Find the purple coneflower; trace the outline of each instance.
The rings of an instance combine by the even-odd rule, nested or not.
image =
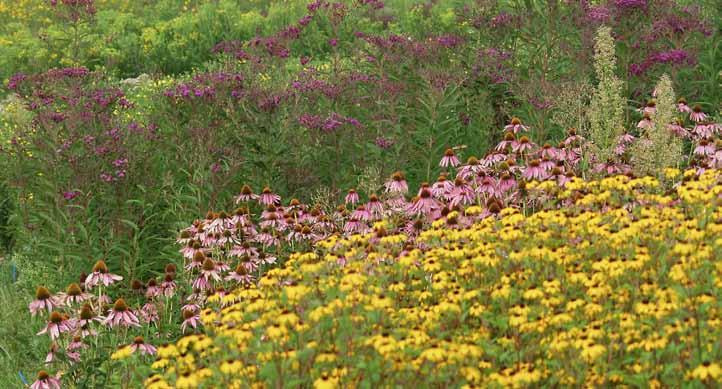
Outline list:
[[[86,278],[85,283],[86,289],[90,289],[101,282],[105,286],[109,286],[115,282],[123,279],[123,277],[114,274],[110,274],[106,265],[103,260],[98,260],[94,266],[91,274]]]
[[[249,274],[245,267],[241,264],[238,264],[234,271],[230,272],[228,276],[225,277],[226,280],[232,280],[245,285],[250,284],[253,280],[253,276]]]
[[[351,217],[362,221],[367,221],[371,219],[371,212],[363,205],[359,205],[352,213]]]
[[[645,107],[637,109],[637,113],[638,112],[643,114],[652,115],[656,112],[656,102],[653,100],[649,100],[645,106]]]
[[[513,117],[510,124],[503,128],[507,131],[511,131],[516,134],[517,133],[521,131],[528,131],[528,127],[524,125],[521,124],[521,120],[517,117]]]
[[[715,144],[711,142],[707,139],[701,139],[698,144],[693,151],[695,155],[707,156],[715,154],[716,149]]]
[[[132,352],[138,351],[142,354],[151,355],[155,355],[156,351],[156,348],[150,344],[146,343],[142,336],[136,336],[133,342],[130,346]]]
[[[461,164],[453,149],[449,148],[445,151],[444,155],[439,164],[440,166],[445,168],[450,166],[452,167],[456,167]]]
[[[350,189],[345,197],[345,203],[349,203],[353,205],[354,205],[360,201],[359,196],[356,190],[354,189]]]
[[[273,193],[269,187],[264,187],[263,191],[258,200],[260,204],[267,206],[280,204],[281,197],[277,194]]]
[[[195,329],[197,328],[200,322],[200,317],[198,314],[191,310],[184,309],[182,312],[183,318],[184,319],[181,325],[181,331],[184,333],[189,326]]]
[[[146,298],[151,299],[155,297],[160,295],[162,291],[159,287],[155,278],[151,278],[148,282],[147,281],[145,294]]]
[[[58,376],[50,376],[46,371],[42,370],[38,374],[36,381],[30,386],[30,389],[61,389],[60,380]]]
[[[54,308],[60,305],[56,298],[52,296],[47,288],[41,286],[36,289],[36,299],[29,304],[28,306],[32,316],[35,316],[39,311],[44,310],[48,312],[52,312]]]
[[[527,136],[523,136],[517,141],[513,141],[512,144],[512,152],[517,153],[523,153],[527,151],[532,149],[534,145]]]
[[[168,298],[172,297],[175,293],[176,288],[177,286],[175,280],[174,282],[174,277],[173,273],[166,273],[163,281],[160,286],[161,294]]]
[[[466,181],[461,178],[457,178],[454,183],[454,187],[449,194],[448,198],[450,201],[450,206],[453,207],[459,204],[464,205],[468,205],[474,203],[475,199],[475,193],[471,187]]]
[[[637,128],[644,129],[648,129],[653,127],[653,123],[651,119],[650,115],[645,113],[645,114],[642,120],[638,122],[637,127]]]
[[[366,209],[370,212],[373,218],[379,218],[383,215],[384,207],[382,202],[381,202],[376,194],[372,194],[369,198],[369,200],[366,205]]]
[[[54,340],[58,338],[61,333],[68,332],[72,331],[71,324],[67,316],[58,312],[54,311],[50,314],[48,323],[44,329],[37,333],[37,335],[48,333],[51,339]]]
[[[76,303],[80,303],[87,300],[92,296],[89,294],[84,292],[81,288],[79,284],[75,283],[71,283],[67,288],[66,292],[61,295],[59,293],[59,297],[65,305],[70,305]]]
[[[522,175],[524,179],[531,180],[541,180],[546,179],[547,173],[543,167],[542,169],[540,160],[536,159],[532,160],[524,171]]]
[[[692,121],[699,122],[705,121],[707,119],[707,115],[703,112],[701,106],[697,103],[692,110],[690,114],[690,118]]]
[[[693,133],[699,138],[711,138],[715,134],[716,130],[716,125],[709,123],[697,123],[693,129]]]
[[[108,315],[103,323],[111,327],[111,328],[116,326],[129,327],[131,326],[140,327],[139,321],[136,315],[130,309],[122,298],[118,298],[115,302]]]
[[[677,119],[676,118],[673,122],[668,125],[668,129],[674,133],[676,135],[683,138],[689,137],[689,134],[686,128],[683,127],[681,121]]]
[[[686,99],[682,97],[678,99],[676,106],[678,112],[683,113],[691,113],[692,109],[688,106]]]
[[[499,142],[495,148],[495,150],[500,152],[504,152],[516,142],[516,137],[513,132],[509,131],[508,131],[504,133],[504,138]]]
[[[391,179],[384,184],[387,192],[391,193],[395,193],[404,194],[408,192],[408,185],[402,172],[397,171],[392,175]]]
[[[159,319],[159,315],[158,312],[157,307],[153,302],[149,302],[144,304],[142,308],[139,310],[140,318],[144,323],[148,324],[153,323],[157,323]]]
[[[420,194],[410,205],[408,210],[410,214],[417,215],[419,214],[428,215],[433,211],[440,207],[438,203],[433,197],[431,191],[427,188],[422,189]]]

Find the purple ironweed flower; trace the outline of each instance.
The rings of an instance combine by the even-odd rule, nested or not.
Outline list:
[[[72,200],[81,194],[80,193],[80,192],[76,190],[71,190],[73,191],[67,191],[63,192],[63,198],[68,201]]]
[[[382,136],[380,136],[376,138],[374,142],[376,146],[380,148],[385,150],[388,149],[394,145],[394,141],[392,139],[386,138]]]
[[[595,6],[591,7],[587,10],[586,17],[594,22],[601,23],[605,23],[609,21],[610,17],[610,10],[603,6]]]
[[[617,8],[624,10],[624,9],[641,8],[646,8],[647,4],[647,0],[615,0],[614,3]]]

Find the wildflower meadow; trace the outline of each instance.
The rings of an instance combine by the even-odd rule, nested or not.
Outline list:
[[[526,0],[249,0],[0,0],[0,324],[0,388],[558,388],[562,387],[715,388],[722,386],[722,84],[721,9],[717,1],[653,0],[548,1]]]

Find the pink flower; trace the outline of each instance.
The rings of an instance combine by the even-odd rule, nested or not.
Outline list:
[[[540,160],[532,160],[522,174],[523,178],[530,180],[544,180],[547,176],[547,172],[540,165]]]
[[[512,144],[512,152],[517,153],[523,153],[527,151],[533,149],[534,145],[527,136],[522,136],[518,141],[514,141]]]
[[[156,305],[153,303],[149,302],[145,304],[142,307],[139,312],[141,320],[146,324],[151,323],[157,323],[159,319],[159,316]]]
[[[200,322],[200,316],[191,310],[183,310],[183,321],[181,325],[181,331],[185,333],[186,330],[189,326],[195,329],[197,328]]]
[[[85,283],[86,289],[91,289],[96,285],[100,283],[107,287],[115,282],[123,279],[123,277],[109,273],[106,265],[104,261],[98,260],[94,266],[91,274],[86,278]]]
[[[379,199],[374,193],[369,198],[369,200],[366,205],[366,209],[371,213],[372,218],[379,218],[383,215],[384,209],[383,203]]]
[[[687,105],[687,103],[686,99],[682,98],[680,98],[677,103],[676,107],[679,113],[691,113],[692,109]]]
[[[410,206],[409,205],[408,212],[411,214],[416,215],[420,214],[427,215],[431,214],[433,211],[439,208],[439,203],[433,198],[430,189],[423,189],[420,194]]]
[[[503,152],[507,150],[507,148],[511,147],[516,141],[516,138],[513,132],[509,131],[505,133],[503,140],[499,142],[495,148],[496,151]]]
[[[713,124],[701,123],[697,123],[694,128],[693,131],[696,136],[700,138],[711,138],[715,134],[716,126]]]
[[[37,288],[36,293],[36,299],[29,304],[28,306],[32,316],[35,316],[39,311],[44,310],[48,312],[52,312],[54,308],[60,305],[56,298],[52,296],[47,288],[41,286]]]
[[[521,131],[528,131],[528,127],[524,125],[522,125],[520,119],[513,117],[510,124],[506,126],[505,126],[504,130],[509,131],[511,131],[516,134],[517,133]]]
[[[408,186],[404,174],[400,172],[397,172],[392,175],[391,180],[386,182],[385,185],[386,192],[391,193],[395,193],[404,194],[408,192]]]
[[[256,200],[260,197],[258,195],[254,194],[250,186],[246,185],[243,185],[241,192],[235,199],[235,203],[237,204],[241,202],[246,202],[254,200]]]
[[[689,135],[686,128],[683,127],[678,121],[674,121],[674,122],[668,125],[668,129],[676,135],[685,138],[689,136]]]
[[[163,281],[160,286],[161,294],[166,297],[169,298],[173,296],[175,292],[177,286],[174,280],[174,275],[171,273],[166,273]]]
[[[278,194],[273,193],[269,187],[265,187],[262,192],[258,201],[260,204],[268,206],[273,205],[279,205],[281,198]]]
[[[455,153],[453,149],[449,148],[450,149],[446,149],[444,156],[439,163],[440,167],[444,167],[445,168],[450,166],[452,167],[456,167],[461,164]]]
[[[161,295],[162,291],[161,288],[158,287],[157,282],[155,279],[151,279],[147,282],[146,286],[146,290],[145,294],[146,298],[151,299],[157,296]]]
[[[356,209],[352,214],[351,217],[362,221],[369,221],[371,218],[371,214],[366,208],[364,205],[359,205]]]
[[[637,128],[644,129],[652,128],[653,127],[653,123],[650,117],[650,116],[645,114],[644,118],[637,124]]]
[[[36,381],[30,386],[30,389],[61,389],[60,380],[58,376],[53,377],[49,375],[46,371],[42,370],[38,373]]]
[[[66,305],[70,306],[72,304],[81,303],[91,298],[90,294],[83,292],[79,284],[75,283],[71,283],[68,287],[65,293],[59,294],[58,298]]]
[[[132,352],[138,351],[142,354],[149,355],[155,355],[156,351],[155,347],[145,342],[143,336],[135,336],[133,344],[130,345]]]
[[[118,298],[103,323],[111,327],[119,326],[124,327],[131,327],[129,326],[141,327],[137,317],[130,309],[122,298]]]
[[[68,317],[53,310],[50,315],[48,323],[44,329],[37,333],[37,335],[48,333],[52,341],[59,337],[61,333],[68,332],[72,331],[71,323],[68,319]]]
[[[449,204],[452,208],[458,204],[465,205],[469,205],[475,202],[476,198],[474,190],[461,178],[457,178],[455,181],[454,186],[448,197],[450,204]]]
[[[690,118],[692,121],[699,122],[705,121],[707,119],[707,115],[703,112],[701,107],[698,103],[697,105],[695,105],[690,114]]]
[[[360,201],[359,196],[355,189],[350,189],[345,197],[345,203],[349,203],[353,205],[354,205]]]
[[[702,139],[694,150],[694,154],[697,155],[708,156],[714,154],[716,150],[716,148],[715,144],[706,139]]]
[[[654,100],[650,100],[645,107],[638,109],[637,110],[637,111],[646,115],[653,115],[656,111],[656,103]]]
[[[249,274],[245,267],[241,264],[238,264],[235,270],[229,273],[230,274],[224,278],[227,280],[231,280],[240,283],[244,285],[250,284],[253,280],[253,276]]]

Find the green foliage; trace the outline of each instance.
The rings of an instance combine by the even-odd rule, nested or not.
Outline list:
[[[597,30],[595,49],[595,68],[598,84],[592,97],[588,113],[590,122],[589,137],[592,143],[591,152],[598,162],[604,163],[611,158],[617,139],[624,131],[624,123],[623,119],[625,103],[622,95],[623,83],[615,74],[616,64],[614,49],[614,42],[609,28],[601,27]]]

